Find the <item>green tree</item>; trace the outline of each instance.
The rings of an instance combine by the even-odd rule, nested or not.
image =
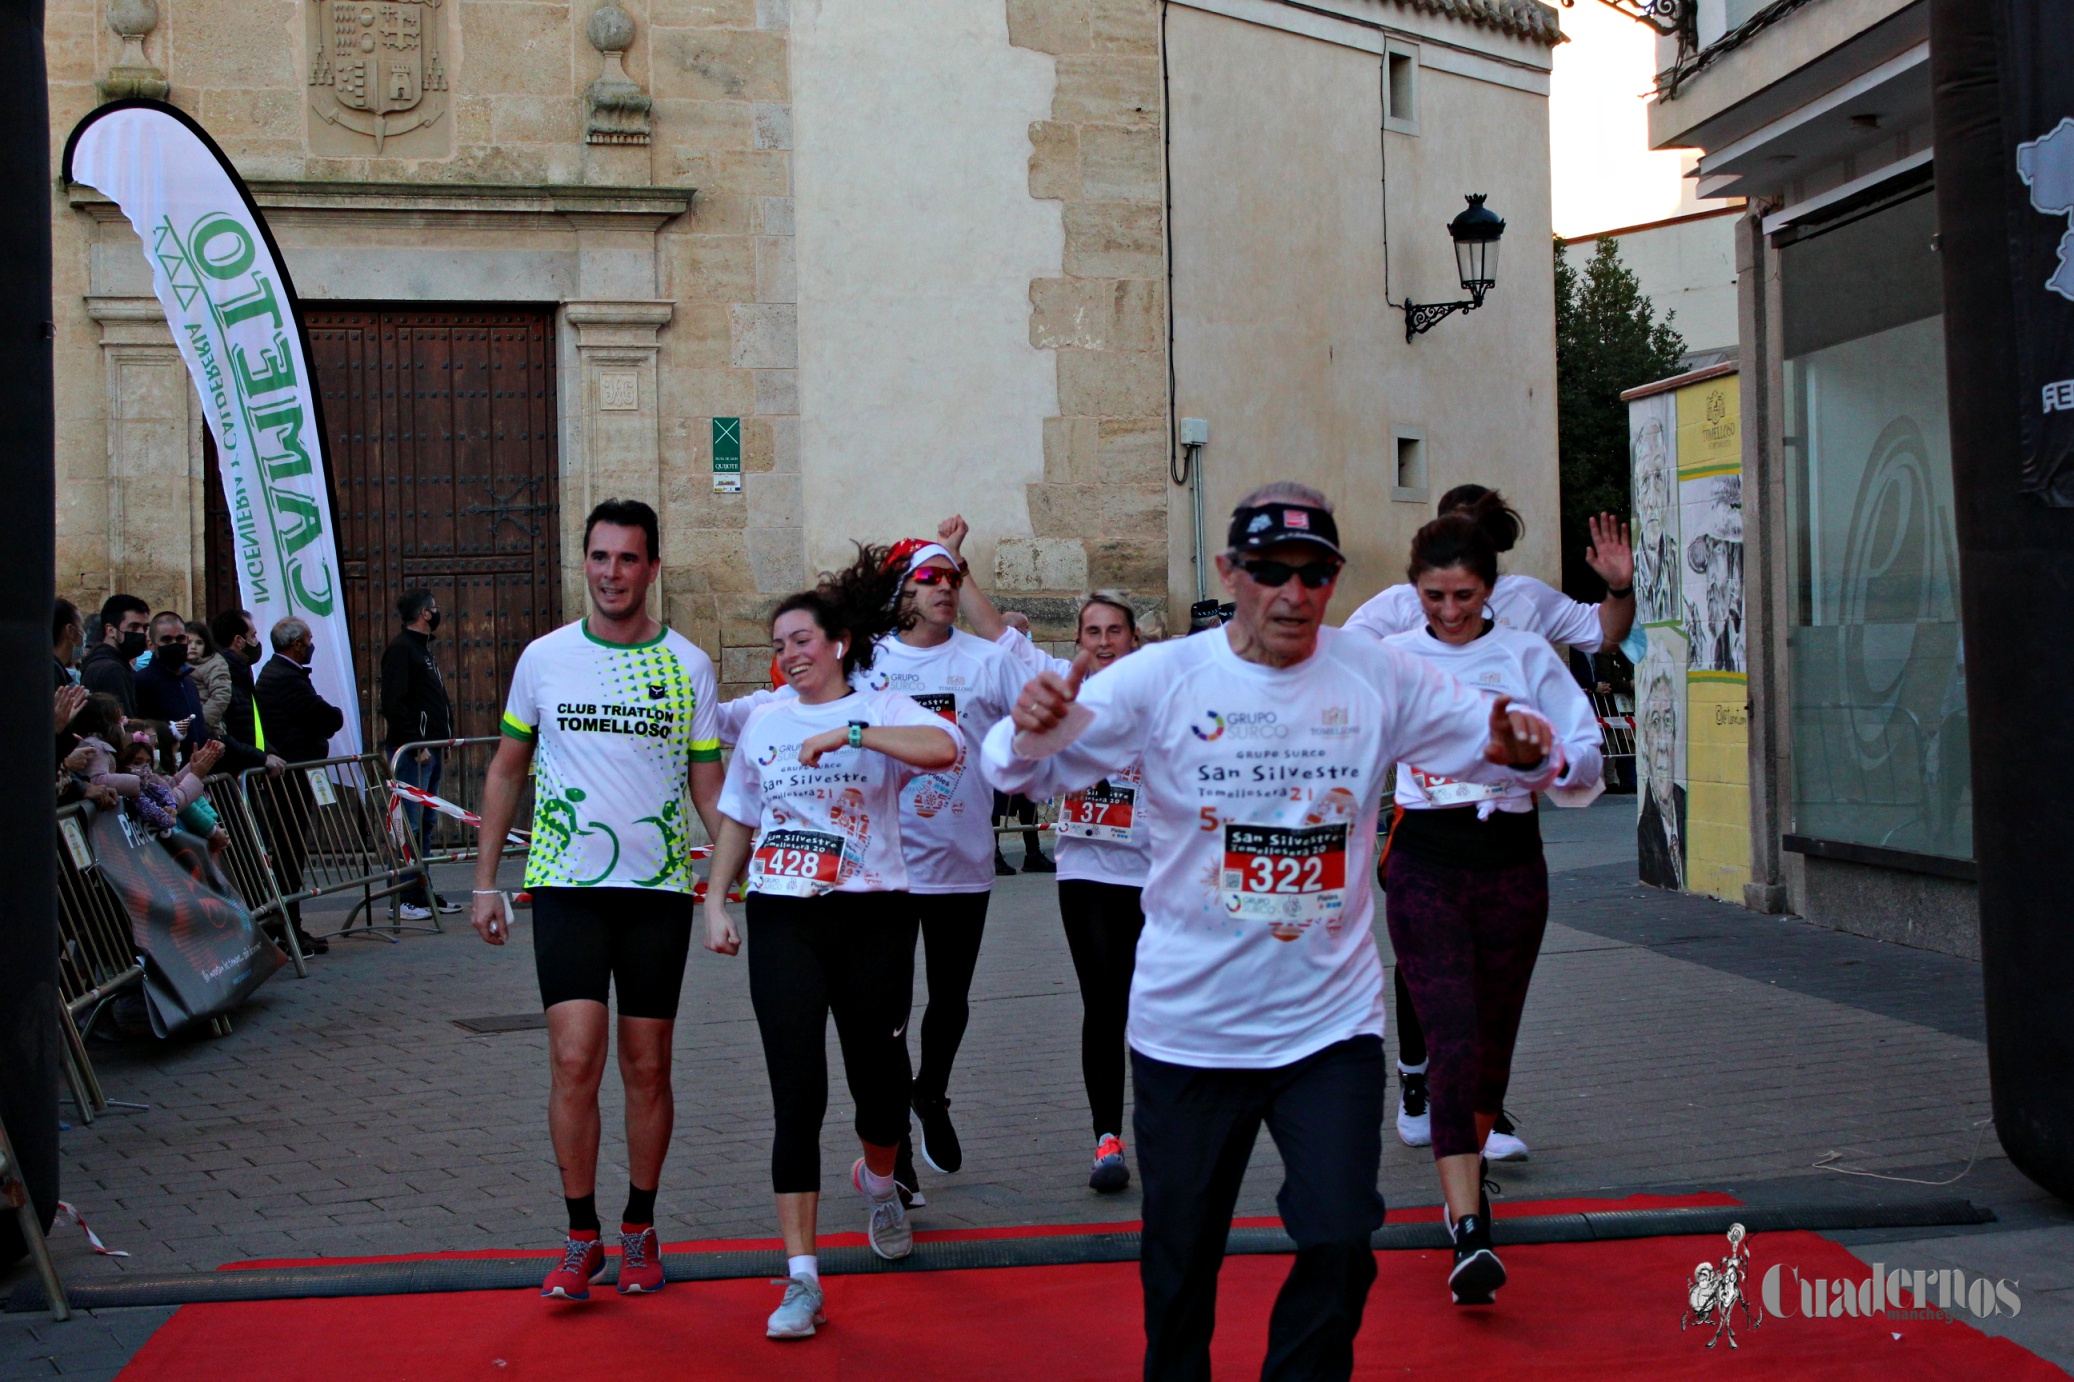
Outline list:
[[[1686,347],[1668,312],[1660,322],[1634,274],[1621,261],[1617,240],[1600,238],[1591,257],[1581,269],[1571,266],[1561,239],[1554,242],[1561,540],[1564,588],[1575,598],[1594,602],[1604,596],[1604,582],[1584,563],[1589,517],[1604,511],[1625,517],[1631,513],[1628,407],[1619,397],[1623,391],[1676,374]]]

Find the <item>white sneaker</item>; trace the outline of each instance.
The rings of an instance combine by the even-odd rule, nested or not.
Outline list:
[[[397,918],[403,921],[414,922],[429,920],[433,914],[429,907],[416,904],[403,904],[398,907],[396,914]]]
[[[817,1279],[804,1276],[796,1276],[782,1281],[786,1288],[781,1304],[767,1319],[767,1337],[776,1340],[807,1338],[815,1334],[817,1327],[827,1322],[824,1310],[824,1294]]]
[[[1525,1161],[1529,1159],[1529,1148],[1521,1139],[1514,1135],[1493,1130],[1488,1136],[1483,1149],[1483,1157],[1487,1162]]]
[[[869,1244],[874,1253],[886,1260],[901,1260],[913,1251],[913,1236],[904,1207],[897,1192],[888,1194],[884,1199],[875,1199],[865,1188],[861,1179],[865,1169],[865,1161],[860,1157],[853,1166],[853,1183],[864,1197],[870,1212],[867,1228]]]
[[[1425,1147],[1431,1144],[1430,1109],[1424,1073],[1400,1073],[1400,1101],[1396,1117],[1397,1132],[1401,1142],[1408,1147]]]

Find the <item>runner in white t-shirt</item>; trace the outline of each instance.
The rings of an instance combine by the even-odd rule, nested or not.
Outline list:
[[[902,792],[902,827],[909,891],[920,919],[920,938],[927,961],[928,998],[920,1033],[921,1057],[912,1092],[923,1160],[943,1174],[962,1166],[962,1150],[947,1111],[950,1074],[969,1019],[969,994],[995,878],[992,787],[981,770],[977,748],[987,730],[1006,714],[1027,675],[1007,654],[987,640],[954,628],[964,569],[942,544],[912,537],[893,545],[887,559],[904,575],[899,599],[900,631],[878,639],[870,667],[852,674],[852,684],[863,690],[900,690],[960,729],[962,754],[948,770],[918,775]],[[756,706],[794,694],[790,687],[753,693],[722,707],[722,739],[736,737]],[[898,1176],[911,1204],[922,1205],[911,1153],[904,1142]]]
[[[503,737],[486,775],[480,839],[494,843],[508,836],[530,771],[537,771],[533,833],[523,884],[532,894],[536,969],[548,1025],[551,1082],[549,1124],[571,1226],[563,1259],[542,1285],[544,1297],[582,1301],[605,1267],[594,1189],[600,1134],[598,1092],[610,1043],[607,1000],[615,994],[631,1188],[622,1224],[618,1289],[623,1295],[661,1290],[664,1280],[654,1223],[654,1200],[675,1116],[669,1075],[674,1023],[689,944],[695,881],[689,858],[691,811],[714,833],[721,776],[714,669],[706,654],[647,614],[647,593],[661,570],[655,510],[637,501],[607,500],[591,512],[584,527],[585,573],[592,608],[585,619],[534,640],[519,656],[502,721]],[[487,843],[477,859],[473,923],[487,943],[505,944],[510,905],[497,886],[498,849]]]
[[[1631,631],[1636,610],[1633,588],[1634,559],[1628,526],[1609,513],[1590,518],[1586,562],[1608,585],[1607,599],[1597,605],[1582,604],[1532,576],[1502,574],[1492,586],[1487,613],[1500,626],[1520,629],[1590,653],[1617,647]],[[1437,510],[1440,515],[1459,512],[1471,516],[1499,554],[1511,550],[1525,530],[1522,519],[1497,491],[1468,483],[1444,493]],[[1416,590],[1406,582],[1388,587],[1355,610],[1341,625],[1379,638],[1426,627],[1426,619]]]
[[[1236,613],[1223,629],[1146,649],[1078,686],[1095,659],[1082,652],[1071,677],[1037,676],[985,742],[988,767],[1005,784],[1044,796],[1091,786],[1121,762],[1142,758],[1152,858],[1128,1024],[1144,1222],[1141,1256],[1149,1377],[1208,1376],[1216,1283],[1236,1196],[1260,1126],[1274,1135],[1287,1175],[1278,1203],[1299,1251],[1270,1322],[1266,1373],[1346,1378],[1376,1264],[1369,1239],[1384,1217],[1377,1185],[1384,1089],[1382,968],[1374,941],[1372,863],[1383,784],[1393,762],[1408,758],[1462,780],[1541,787],[1555,775],[1550,726],[1371,639],[1320,627],[1342,560],[1330,504],[1309,487],[1284,483],[1253,492],[1235,512],[1218,569]]]
[[[1585,560],[1608,584],[1607,600],[1596,606],[1580,603],[1532,576],[1501,574],[1492,585],[1485,612],[1498,626],[1519,630],[1590,653],[1617,647],[1631,630],[1636,611],[1633,587],[1635,565],[1628,527],[1607,513],[1589,520],[1590,543]],[[1395,1124],[1401,1141],[1413,1147],[1429,1145],[1430,1133],[1424,1031],[1401,969],[1395,972],[1398,1060],[1401,1089]],[[1522,519],[1497,492],[1473,483],[1451,489],[1440,498],[1439,514],[1464,513],[1474,521],[1498,554],[1511,550],[1525,529]],[[1350,614],[1342,626],[1381,638],[1426,629],[1427,619],[1416,589],[1406,582],[1389,587]],[[1493,1162],[1526,1159],[1530,1151],[1502,1111],[1485,1151]]]
[[[807,1338],[825,1318],[816,1247],[821,1132],[827,1104],[826,1023],[835,1018],[863,1154],[852,1167],[851,1180],[868,1202],[867,1241],[883,1259],[905,1258],[913,1244],[896,1177],[896,1159],[909,1125],[909,1070],[905,1033],[910,1011],[917,922],[903,843],[901,795],[918,775],[949,770],[962,752],[952,725],[900,692],[853,689],[874,659],[876,638],[894,625],[900,572],[885,565],[885,551],[866,549],[852,567],[778,604],[771,633],[792,695],[772,699],[749,714],[728,769],[707,897],[705,945],[718,953],[736,954],[742,942],[727,908],[726,889],[747,868],[750,989],[766,1057],[776,1118],[771,1177],[788,1258],[786,1292],[765,1330],[771,1339]]]
[[[1522,1011],[1547,920],[1548,890],[1536,798],[1518,786],[1460,781],[1413,755],[1397,765],[1396,810],[1386,856],[1387,920],[1398,967],[1425,1025],[1432,1146],[1456,1246],[1449,1280],[1456,1304],[1489,1304],[1507,1278],[1490,1244],[1490,1207],[1481,1194],[1481,1156],[1502,1108]],[[1413,540],[1409,571],[1427,614],[1427,628],[1391,636],[1384,645],[1440,667],[1481,694],[1535,708],[1555,726],[1563,767],[1552,792],[1560,803],[1585,805],[1600,787],[1600,730],[1592,707],[1548,642],[1537,635],[1497,625],[1485,612],[1498,562],[1487,536],[1468,515],[1450,514],[1429,523]]]
[[[1081,1063],[1095,1141],[1088,1186],[1108,1194],[1127,1188],[1130,1178],[1122,1129],[1126,1057],[1125,1028],[1137,944],[1144,925],[1142,893],[1150,865],[1150,826],[1139,810],[1144,784],[1143,762],[1135,759],[1116,767],[1099,782],[1061,798],[1055,848],[1059,906],[1082,997]],[[1120,592],[1096,592],[1083,600],[1077,618],[1076,648],[1094,658],[1094,675],[1140,648],[1135,609]],[[976,583],[969,578],[960,591],[961,612],[980,637],[992,637],[1032,676],[1048,671],[1064,677],[1073,665],[1039,650],[1024,633],[1012,627]],[[968,528],[959,515],[939,527],[939,537],[957,555]]]

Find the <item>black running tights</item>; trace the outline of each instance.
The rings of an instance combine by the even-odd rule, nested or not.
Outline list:
[[[982,940],[990,893],[913,894],[910,907],[919,917],[920,936],[926,959],[927,1001],[920,1032],[921,1062],[912,1087],[916,1104],[937,1102],[946,1096],[952,1067],[969,1022],[969,992]]]
[[[1405,978],[1403,965],[1399,963],[1394,966],[1395,1012],[1399,1064],[1407,1066],[1419,1066],[1427,1061],[1427,1048],[1424,1030],[1413,1003],[1410,988]]]
[[[1059,881],[1059,904],[1083,1002],[1081,1062],[1094,1136],[1122,1133],[1126,1062],[1125,1032],[1137,942],[1144,923],[1139,887],[1075,879]]]
[[[915,922],[907,895],[898,893],[833,893],[807,900],[750,894],[746,909],[750,991],[767,1062],[775,1114],[772,1166],[773,1190],[781,1194],[820,1191],[820,1135],[827,1104],[826,1024],[833,1012],[861,1140],[880,1146],[898,1146],[908,1124],[908,1067],[904,1033],[911,1009]]]

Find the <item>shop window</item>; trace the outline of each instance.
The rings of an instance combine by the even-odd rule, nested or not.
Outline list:
[[[1788,633],[1795,831],[1808,837],[1960,859],[1972,857],[1970,757],[1947,411],[1940,272],[1934,249],[1934,198],[1923,188],[1892,205],[1851,213],[1829,228],[1789,231],[1780,252],[1784,327],[1791,626]]]

